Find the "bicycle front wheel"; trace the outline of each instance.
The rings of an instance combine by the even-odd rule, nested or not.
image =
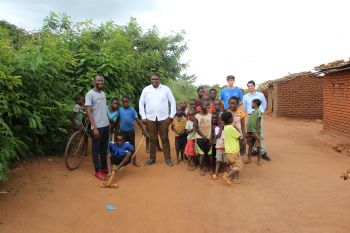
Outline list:
[[[83,160],[84,156],[86,152],[88,139],[86,134],[85,133],[81,131],[76,131],[70,138],[66,146],[64,159],[66,167],[70,170],[73,170],[79,167]]]

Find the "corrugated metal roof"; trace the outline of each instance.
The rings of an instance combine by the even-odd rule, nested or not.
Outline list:
[[[259,87],[259,88],[263,90],[268,88],[270,86],[276,83],[282,83],[288,81],[289,81],[298,77],[304,76],[308,76],[313,75],[310,71],[305,72],[293,73],[278,79],[265,81],[265,82],[260,84]]]
[[[325,71],[341,69],[350,66],[350,60],[348,61],[341,60],[337,60],[326,64],[322,64],[318,66],[314,67],[315,71],[321,71],[321,72]]]

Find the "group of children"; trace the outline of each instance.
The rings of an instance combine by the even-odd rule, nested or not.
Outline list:
[[[198,99],[193,99],[189,101],[189,109],[187,109],[187,101],[181,101],[177,107],[175,116],[172,122],[171,128],[175,133],[175,144],[177,163],[184,159],[188,161],[188,170],[191,171],[199,167],[200,175],[204,176],[206,171],[211,171],[213,180],[217,180],[220,170],[223,174],[223,178],[228,185],[239,183],[239,173],[243,166],[241,156],[245,154],[246,150],[246,143],[249,146],[247,163],[251,163],[251,159],[253,147],[258,148],[258,157],[257,164],[261,166],[261,160],[259,150],[260,125],[262,114],[259,108],[261,101],[258,99],[253,100],[252,105],[254,112],[249,117],[240,107],[239,98],[235,96],[231,97],[228,101],[229,108],[224,112],[222,102],[215,97],[217,93],[215,89],[211,89],[208,96],[205,94],[204,89],[197,89]]]
[[[187,101],[181,101],[176,109],[176,114],[171,124],[171,128],[175,133],[175,146],[177,163],[183,160],[188,160],[188,170],[192,171],[199,167],[200,175],[204,176],[206,171],[212,171],[211,179],[217,180],[220,171],[224,173],[223,178],[227,184],[232,184],[239,183],[239,173],[243,166],[241,156],[246,152],[245,143],[249,145],[247,163],[251,162],[253,147],[258,148],[258,157],[257,164],[261,164],[259,149],[259,145],[260,127],[262,114],[259,107],[261,103],[259,99],[253,100],[252,107],[255,111],[250,115],[246,125],[246,120],[247,116],[244,111],[239,108],[240,103],[238,97],[233,96],[228,101],[229,108],[224,112],[221,100],[216,99],[217,92],[212,88],[207,96],[202,88],[197,89],[198,99],[192,99],[188,102],[189,107],[187,110]],[[110,176],[112,170],[111,165],[113,164],[117,166],[114,170],[118,170],[127,163],[132,162],[135,166],[139,166],[132,155],[135,150],[135,138],[134,123],[137,122],[144,135],[147,134],[134,108],[130,106],[130,98],[126,96],[122,98],[122,105],[120,108],[118,99],[114,98],[106,109],[110,122],[110,132],[117,132],[111,134],[107,159],[108,171],[103,171]],[[75,97],[76,104],[73,108],[72,117],[72,129],[76,130],[81,129],[83,122],[83,110],[84,98],[80,96]]]

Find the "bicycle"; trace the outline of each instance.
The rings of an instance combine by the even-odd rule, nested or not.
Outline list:
[[[88,136],[89,134],[88,129],[89,123],[88,125],[88,120],[86,120],[83,125],[81,129],[73,133],[71,137],[69,139],[66,146],[65,151],[64,159],[66,167],[70,170],[74,170],[80,166],[82,162],[87,151],[88,145]]]

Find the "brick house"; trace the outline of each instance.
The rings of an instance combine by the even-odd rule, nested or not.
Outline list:
[[[307,119],[323,119],[323,86],[322,84],[323,80],[310,72],[303,72],[291,74],[282,78],[266,82],[261,85],[263,90],[267,91],[268,98],[267,99],[267,112],[270,112],[274,116]]]
[[[330,63],[326,66],[322,65],[318,67],[315,67],[315,70],[319,70],[319,72],[324,74],[323,81],[323,104],[324,102],[323,117],[324,129],[326,130],[335,132],[346,136],[350,136],[350,61],[346,62],[342,61],[335,61],[337,62]]]

